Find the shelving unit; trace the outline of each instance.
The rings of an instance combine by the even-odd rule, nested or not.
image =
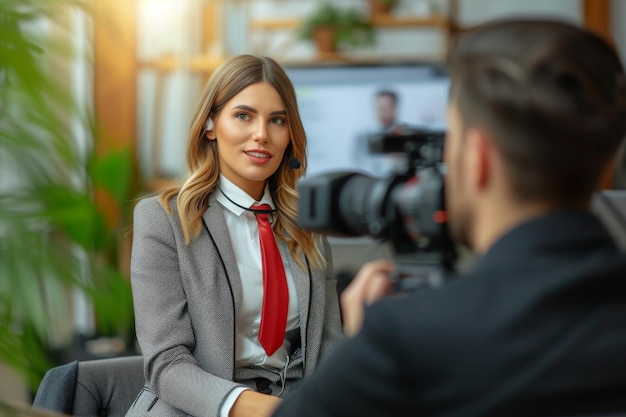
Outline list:
[[[147,69],[159,72],[166,73],[182,69],[196,73],[209,74],[219,66],[226,58],[222,56],[208,55],[198,55],[187,60],[183,60],[170,55],[166,55],[155,59],[139,61],[138,65],[139,69]]]
[[[450,45],[450,41],[456,29],[455,19],[458,0],[448,0],[447,14],[433,14],[429,16],[399,16],[392,14],[371,14],[371,22],[377,31],[385,31],[435,30],[441,38],[438,53],[429,55],[408,53],[401,55],[396,54],[388,56],[381,54],[375,57],[365,58],[358,51],[327,54],[320,54],[304,59],[289,60],[280,58],[288,51],[302,42],[296,38],[295,33],[301,23],[301,18],[280,18],[276,19],[260,18],[252,18],[247,23],[249,38],[250,52],[269,55],[279,59],[282,63],[309,65],[332,62],[341,63],[383,62],[389,60],[416,61],[440,61],[444,59]],[[216,53],[205,53],[185,60],[172,56],[162,56],[155,59],[138,61],[138,69],[150,69],[161,73],[165,73],[183,69],[195,73],[200,73],[208,76],[226,57]],[[217,27],[222,11],[221,1],[207,3],[202,15],[203,27],[207,28],[202,39],[203,51],[208,51],[210,45],[220,41]],[[279,31],[288,32],[288,38],[277,45],[270,47],[274,35]]]
[[[456,16],[458,0],[448,0],[446,14],[435,13],[425,16],[400,16],[392,14],[371,14],[370,21],[376,30],[436,30],[440,36],[439,53],[434,56],[412,56],[413,60],[417,59],[426,61],[443,60],[447,54],[451,39],[457,29]],[[249,38],[261,40],[256,42],[262,46],[254,49],[254,53],[270,54],[274,56],[280,55],[276,48],[268,49],[266,40],[270,38],[277,31],[294,31],[301,25],[301,18],[281,18],[279,19],[252,19],[249,23],[249,28],[252,33]],[[343,62],[354,62],[355,58],[351,57],[349,53],[319,54],[309,62],[314,65],[316,61],[326,62],[330,61]],[[292,33],[291,39],[281,44],[281,49],[295,45],[299,42]],[[400,59],[404,60],[408,57],[389,56],[389,57],[382,56],[377,60]]]
[[[437,14],[429,16],[411,16],[403,17],[391,15],[380,14],[371,16],[371,22],[375,27],[398,28],[439,28],[445,30],[450,27],[451,21],[449,17]],[[301,20],[296,18],[285,18],[281,19],[255,19],[250,22],[251,29],[263,30],[294,29],[300,25]]]

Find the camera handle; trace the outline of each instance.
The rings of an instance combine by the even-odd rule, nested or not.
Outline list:
[[[390,277],[393,292],[410,292],[424,289],[441,287],[452,275],[450,267],[445,264],[436,254],[428,253],[424,253],[418,255],[400,256],[395,259],[398,266],[396,270]]]

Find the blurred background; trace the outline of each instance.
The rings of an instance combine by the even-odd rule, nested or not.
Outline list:
[[[397,93],[397,119],[406,124],[444,130],[447,87],[446,58],[455,37],[477,24],[504,16],[548,16],[587,27],[613,42],[623,58],[626,54],[626,1],[615,0],[333,0],[1,0],[0,11],[0,400],[29,402],[44,372],[51,366],[72,360],[136,354],[129,278],[132,208],[137,200],[185,174],[185,153],[188,128],[203,86],[213,70],[229,56],[242,53],[269,55],[284,66],[295,84],[309,143],[309,174],[326,170],[363,168],[373,175],[384,175],[392,162],[379,158],[365,161],[358,158],[361,135],[378,130],[375,96],[381,89]],[[365,239],[332,239],[336,274],[350,275],[366,258],[391,255],[387,247]],[[626,188],[626,165],[622,157],[605,177],[601,188]],[[324,37],[334,42],[323,46]]]

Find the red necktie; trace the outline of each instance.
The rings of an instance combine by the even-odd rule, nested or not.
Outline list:
[[[269,357],[283,344],[287,318],[289,295],[284,267],[269,220],[268,213],[255,212],[258,225],[262,260],[263,286],[264,291],[260,325],[259,340]],[[271,210],[270,206],[266,204],[251,207],[255,210]]]

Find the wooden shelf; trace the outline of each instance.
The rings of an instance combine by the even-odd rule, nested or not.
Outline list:
[[[280,64],[284,66],[313,66],[333,64],[343,64],[364,65],[371,64],[375,65],[380,64],[387,64],[391,62],[396,63],[416,63],[441,64],[441,57],[437,54],[428,55],[422,54],[417,57],[413,54],[408,54],[402,55],[400,54],[369,56],[346,52],[346,53],[336,52],[338,53],[319,53],[314,57],[310,59],[295,59],[281,60]]]
[[[199,73],[209,73],[215,70],[226,58],[221,56],[206,56],[196,56],[187,60],[183,60],[172,56],[164,56],[154,59],[139,61],[139,68],[163,72],[172,72],[178,70],[186,70]]]
[[[374,15],[370,18],[374,27],[397,28],[408,28],[431,27],[447,28],[450,24],[450,20],[447,17],[439,15],[425,16],[411,16],[405,17],[390,15]],[[258,19],[250,21],[250,28],[258,30],[266,30],[295,29],[301,25],[301,19],[293,18],[287,18],[283,19]]]
[[[190,59],[188,67],[190,71],[205,73],[209,73],[213,71],[223,62],[228,58],[221,56],[197,56]]]
[[[396,54],[387,56],[383,55],[374,57],[345,52],[347,53],[336,52],[338,53],[318,53],[315,57],[311,58],[281,60],[279,64],[289,66],[310,66],[335,64],[352,64],[356,65],[373,64],[383,64],[391,62],[432,63],[440,63],[442,58],[438,55],[420,55],[418,59],[412,54],[400,55]],[[213,71],[222,63],[225,58],[206,56],[196,56],[187,61],[187,65],[183,64],[181,60],[177,60],[172,57],[164,57],[140,62],[140,68],[148,69],[163,72],[171,72],[183,69],[194,73],[205,74],[209,74]]]
[[[301,24],[301,20],[296,18],[290,18],[286,19],[255,19],[250,22],[250,26],[252,29],[263,30],[295,29]]]
[[[424,27],[422,28],[436,27],[444,29],[450,27],[450,19],[440,15],[407,17],[401,17],[390,15],[374,15],[371,20],[373,25],[376,27],[395,28],[417,28]]]
[[[225,59],[226,57],[202,55],[183,60],[173,56],[164,56],[154,59],[139,61],[139,68],[163,72],[172,72],[180,69],[202,74],[208,74],[215,70]],[[374,27],[407,29],[420,28],[434,28],[448,34],[452,28],[451,20],[447,17],[442,15],[422,16],[406,16],[384,15],[379,14],[371,16],[371,21]],[[376,62],[395,61],[416,61],[415,56],[379,56],[373,59],[350,53],[333,53],[329,54],[319,54],[313,58],[308,60],[295,61],[286,63],[296,65],[309,65],[335,63],[352,63],[356,64]],[[281,19],[257,19],[250,21],[251,29],[260,31],[289,30],[297,29],[301,23],[301,18],[283,18]],[[441,56],[420,56],[419,62],[432,62],[441,60]]]
[[[416,30],[427,29],[437,32],[440,36],[441,43],[438,48],[440,51],[436,57],[426,56],[421,57],[425,61],[441,60],[445,58],[452,37],[457,29],[451,14],[444,14],[434,13],[430,15],[414,15],[374,14],[369,17],[370,22],[375,30]],[[264,38],[273,31],[284,30],[295,32],[302,24],[302,18],[284,18],[274,19],[263,18],[249,20],[249,27],[252,32],[257,31],[262,49]],[[341,54],[325,54],[314,57],[314,61],[345,63],[355,61],[352,57]],[[391,56],[388,60],[397,61],[403,57]],[[293,45],[297,43],[293,37],[288,45]],[[265,49],[271,43],[265,42]],[[263,49],[264,53],[269,53]]]
[[[148,69],[157,71],[168,72],[177,70],[180,66],[180,60],[173,56],[163,56],[155,59],[145,60],[139,60],[138,65],[139,69]]]

